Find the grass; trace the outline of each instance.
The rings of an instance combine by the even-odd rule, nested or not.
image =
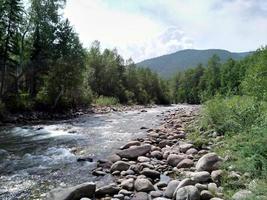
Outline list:
[[[95,99],[95,104],[99,106],[108,106],[117,105],[119,104],[119,100],[117,98],[111,97],[99,96],[99,97]]]

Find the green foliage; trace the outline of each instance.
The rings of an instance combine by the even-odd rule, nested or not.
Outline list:
[[[110,106],[119,104],[119,100],[117,98],[111,97],[99,96],[99,97],[95,99],[95,104],[101,106]]]
[[[0,103],[0,118],[1,120],[4,116],[6,110],[5,105],[1,100]]]

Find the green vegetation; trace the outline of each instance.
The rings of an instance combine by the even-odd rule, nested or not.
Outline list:
[[[117,105],[119,102],[119,100],[113,97],[107,97],[101,96],[95,99],[95,104],[101,106],[106,106]]]
[[[267,63],[267,48],[261,48],[252,55],[240,61],[230,60],[224,64],[221,64],[216,56],[211,59],[205,69],[201,66],[178,74],[173,81],[176,89],[173,93],[177,101],[192,103],[198,103],[203,100],[204,107],[201,118],[197,127],[188,129],[191,133],[190,138],[198,146],[205,145],[207,139],[212,141],[214,139],[206,138],[214,132],[224,136],[222,141],[215,146],[215,151],[227,159],[223,166],[226,172],[223,183],[224,190],[228,200],[236,190],[247,188],[252,191],[255,196],[248,199],[256,199],[256,196],[266,195],[267,191],[267,128]],[[241,175],[239,179],[233,178],[227,174],[231,171],[237,172]]]
[[[75,32],[69,21],[60,14],[65,5],[65,0],[48,1],[42,0],[30,0],[26,10],[22,0],[0,0],[0,7],[0,90],[1,110],[4,110],[4,104],[7,111],[14,112],[33,110],[65,110],[81,106],[86,106],[93,102],[95,98],[102,97],[95,100],[100,104],[118,103],[112,99],[118,99],[119,103],[127,104],[147,104],[151,103],[166,104],[170,102],[169,90],[166,82],[148,69],[140,69],[130,60],[125,61],[115,50],[106,49],[101,52],[99,42],[94,42],[92,46],[89,50],[83,48],[78,36]]]

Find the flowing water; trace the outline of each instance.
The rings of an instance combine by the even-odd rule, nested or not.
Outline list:
[[[44,124],[4,127],[0,128],[0,199],[45,199],[45,194],[50,190],[59,186],[68,186],[90,181],[95,181],[101,184],[112,181],[110,176],[106,176],[101,178],[92,176],[91,172],[96,166],[96,162],[77,162],[77,158],[87,156],[94,158],[94,161],[105,158],[114,152],[116,149],[130,140],[145,135],[146,130],[141,130],[140,127],[146,127],[150,128],[158,126],[163,116],[162,113],[173,109],[176,107],[157,107],[146,109],[148,112],[133,111],[121,112],[116,112],[105,114],[92,114],[69,120],[53,122]]]

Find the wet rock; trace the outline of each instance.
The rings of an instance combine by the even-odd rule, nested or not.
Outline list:
[[[139,129],[143,130],[144,129],[149,129],[146,127],[142,127]]]
[[[202,192],[201,190],[200,196],[201,200],[209,200],[215,196],[209,191],[205,190],[203,190]]]
[[[245,200],[250,197],[252,197],[252,192],[248,190],[241,190],[237,192],[232,196],[232,199],[235,200]]]
[[[93,162],[93,158],[89,157],[80,157],[82,158],[77,158],[77,162],[85,162],[85,161],[89,162]]]
[[[101,187],[97,189],[95,194],[97,195],[95,196],[104,196],[108,194],[108,195],[112,195],[118,193],[120,189],[116,184],[109,184],[109,185]]]
[[[149,200],[149,195],[147,193],[143,192],[137,192],[132,198],[131,200]]]
[[[67,188],[61,189],[63,188],[58,188],[51,191],[48,195],[47,199],[50,200],[79,200],[83,197],[87,197],[91,198],[95,196],[94,195],[96,190],[96,184],[91,182],[87,182],[73,187]]]
[[[136,191],[141,192],[149,192],[155,190],[153,185],[152,184],[148,179],[140,178],[136,180],[134,184],[134,187]]]
[[[185,157],[180,155],[174,154],[170,154],[167,159],[167,163],[172,166],[175,167],[179,164],[178,163],[182,161]]]
[[[134,146],[128,149],[122,150],[116,153],[122,158],[133,159],[139,157],[137,156],[142,156],[149,152],[151,149],[151,145],[147,145],[149,144],[145,145],[139,146]]]
[[[141,144],[141,142],[137,141],[131,141],[129,142],[123,146],[119,148],[122,150],[130,148],[132,146],[140,146]]]
[[[98,160],[97,163],[98,168],[99,167],[106,168],[110,168],[112,165],[112,163],[108,160],[101,159],[103,160]]]
[[[182,161],[178,163],[177,168],[189,168],[193,166],[194,164],[194,162],[190,159],[183,159]]]
[[[206,171],[203,171],[199,172],[195,172],[191,174],[192,178],[192,180],[196,182],[197,183],[202,183],[207,182],[210,178],[210,173]]]
[[[132,195],[133,192],[123,189],[119,191],[119,194],[123,194],[124,196],[128,196]]]
[[[145,176],[153,179],[158,178],[160,177],[160,173],[158,171],[147,168],[144,168],[142,172],[141,173],[142,175],[146,175]]]
[[[200,195],[198,189],[194,186],[188,185],[190,186],[186,186],[181,188],[177,190],[176,195],[176,200],[200,200]]]
[[[130,164],[124,161],[118,161],[116,162],[112,165],[110,170],[111,172],[118,171],[125,171],[129,169],[130,165]]]
[[[217,164],[220,160],[216,153],[209,153],[207,154],[206,154],[199,159],[196,165],[196,170],[199,171],[208,171],[210,172],[219,168],[216,167],[218,167]]]
[[[169,182],[165,191],[164,196],[168,197],[169,198],[173,198],[173,195],[180,182],[181,181],[175,180],[173,180]]]
[[[123,189],[129,190],[133,190],[134,184],[134,179],[132,178],[125,180],[121,182],[121,185]]]

